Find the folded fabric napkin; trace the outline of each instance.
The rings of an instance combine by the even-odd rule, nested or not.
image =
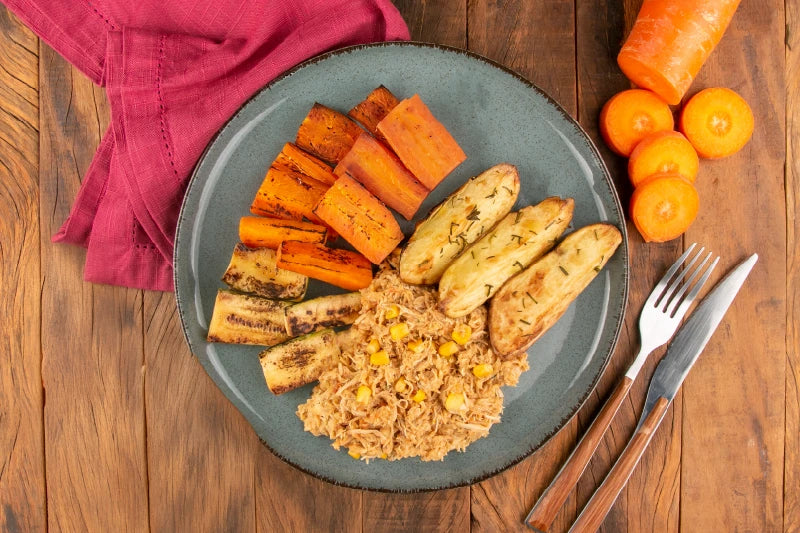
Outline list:
[[[88,247],[84,275],[86,281],[168,291],[173,290],[172,253],[179,208],[191,170],[215,132],[255,92],[273,78],[303,60],[336,47],[377,41],[408,39],[408,29],[390,0],[135,0],[78,0],[70,3],[41,0],[0,0],[38,35],[97,84],[106,87],[111,109],[111,124],[104,135],[69,216],[53,240]]]

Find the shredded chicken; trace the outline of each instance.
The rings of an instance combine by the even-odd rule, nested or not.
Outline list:
[[[463,451],[470,443],[487,435],[492,425],[498,422],[503,408],[502,385],[516,385],[521,373],[528,369],[526,354],[502,361],[491,351],[486,326],[487,310],[482,306],[464,318],[450,319],[437,309],[436,288],[410,285],[402,282],[396,270],[385,264],[368,288],[362,290],[362,311],[347,335],[338,364],[323,373],[309,400],[297,409],[306,431],[333,439],[332,445],[336,450],[345,447],[355,457],[367,460],[379,458],[392,460],[417,456],[425,461],[442,459],[451,450]],[[441,357],[437,351],[439,346],[450,340],[454,327],[466,323],[472,328],[471,338],[451,357]],[[390,357],[389,365],[371,366],[367,346],[374,337]],[[450,393],[463,393],[465,406],[453,413],[445,408],[445,401]],[[399,341],[391,338],[389,328],[401,321],[408,323],[410,334]],[[477,378],[472,371],[477,364],[492,364],[493,374],[485,378]],[[372,392],[367,401],[358,402],[356,393],[360,386],[368,386]],[[418,353],[408,348],[408,341],[424,340],[422,350]],[[396,305],[400,314],[395,318],[385,319],[386,311]],[[405,380],[405,389],[398,393],[395,386],[400,377]],[[413,399],[419,390],[425,391],[425,399],[419,402]]]

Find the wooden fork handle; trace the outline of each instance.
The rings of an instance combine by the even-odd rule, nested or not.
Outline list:
[[[594,533],[601,525],[612,506],[634,470],[668,408],[670,402],[665,397],[660,397],[650,413],[636,432],[601,485],[594,494],[571,528],[569,533]]]
[[[554,479],[544,492],[526,518],[526,524],[534,530],[540,533],[547,533],[562,506],[577,483],[630,389],[634,380],[625,375],[607,400],[601,410]]]

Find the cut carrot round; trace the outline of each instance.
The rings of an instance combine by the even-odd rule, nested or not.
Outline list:
[[[709,88],[701,91],[692,97],[683,108],[680,120],[680,128],[700,156],[706,158],[722,158],[738,152],[751,138],[754,127],[754,118],[751,108],[743,98],[735,92],[726,88]]]
[[[674,126],[674,120],[669,106],[653,92],[640,89],[631,89],[619,93],[612,97],[603,107],[600,118],[600,130],[605,141],[614,152],[626,157],[630,155],[636,145],[646,136],[655,132],[672,130]]]
[[[634,25],[617,58],[620,68],[630,80],[638,86],[652,90],[672,106],[678,104],[705,61],[722,37],[741,0],[644,0]]]
[[[637,229],[646,242],[663,242],[671,240],[683,234],[690,226],[695,219],[699,209],[699,197],[693,184],[678,174],[656,174],[643,182],[635,189],[631,199],[630,211],[631,217]]]
[[[699,168],[699,158],[691,143],[680,133],[673,131],[655,132],[644,138],[634,149],[630,156],[628,167],[628,171],[631,182],[635,187],[654,174],[665,173],[680,174],[693,183],[695,179]]]

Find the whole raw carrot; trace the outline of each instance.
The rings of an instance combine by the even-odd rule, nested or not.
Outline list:
[[[652,90],[672,105],[678,104],[702,66],[726,30],[741,0],[644,0],[632,30],[618,56],[618,64],[627,77],[638,86]]]

